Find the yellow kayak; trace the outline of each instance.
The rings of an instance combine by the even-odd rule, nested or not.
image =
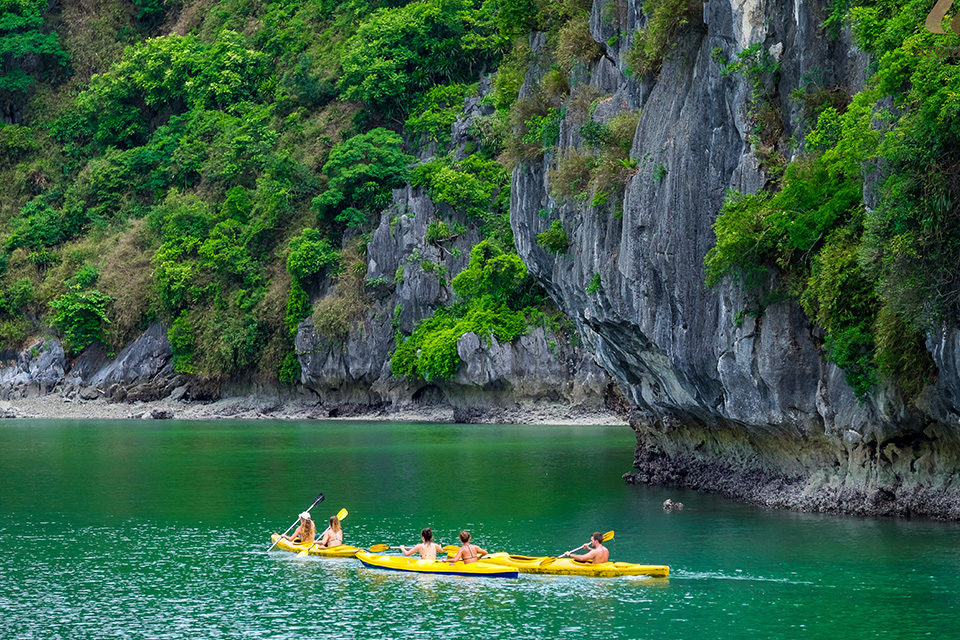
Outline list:
[[[665,565],[645,565],[622,562],[610,562],[595,564],[577,561],[570,558],[558,557],[535,557],[510,554],[506,552],[497,552],[483,557],[483,562],[516,568],[520,573],[574,575],[593,577],[609,577],[643,575],[655,577],[667,577],[669,573],[669,567]]]
[[[383,555],[360,551],[355,555],[365,566],[397,571],[449,575],[517,578],[519,572],[514,568],[492,564],[482,561],[469,564],[427,560],[410,557],[391,555]]]
[[[313,546],[307,553],[312,556],[335,557],[355,557],[361,549],[350,545],[340,545],[333,547],[325,547]],[[276,543],[275,548],[294,553],[299,553],[305,549],[307,545],[295,543],[284,539],[280,539],[280,535],[275,532],[272,536],[272,541]]]

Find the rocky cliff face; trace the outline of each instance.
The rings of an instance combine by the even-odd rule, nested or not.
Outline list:
[[[378,285],[367,288],[367,310],[346,339],[321,336],[309,319],[301,323],[296,339],[304,388],[335,412],[379,406],[401,407],[412,404],[450,404],[459,421],[493,420],[510,415],[511,408],[541,404],[570,406],[572,411],[604,407],[616,393],[609,376],[597,365],[591,352],[572,344],[569,335],[560,335],[540,326],[512,343],[503,344],[468,333],[458,342],[458,354],[464,363],[454,379],[427,381],[395,378],[390,371],[390,357],[394,349],[396,332],[409,335],[420,321],[433,315],[435,309],[454,301],[451,279],[468,265],[471,248],[481,240],[475,226],[463,213],[433,201],[420,190],[409,187],[395,191],[391,207],[383,213],[366,249],[367,281]],[[468,99],[466,115],[453,126],[453,148],[461,151],[469,141],[470,119],[486,112],[477,99]],[[430,222],[442,219],[451,225],[461,224],[468,230],[442,247],[425,241]],[[429,148],[420,159],[429,159]]]
[[[623,56],[637,27],[645,24],[639,2],[632,0],[612,23],[603,0],[594,1],[591,32],[606,54],[591,69],[588,82],[609,96],[598,104],[593,118],[604,121],[623,109],[642,108],[630,156],[642,160],[626,186],[621,218],[606,208],[585,208],[551,197],[546,174],[556,157],[518,166],[513,175],[511,220],[522,259],[578,325],[604,369],[612,375],[634,408],[632,423],[638,439],[635,471],[627,480],[703,488],[759,503],[806,509],[878,514],[920,514],[960,518],[960,487],[957,483],[958,344],[955,332],[930,337],[929,345],[942,375],[914,410],[886,394],[859,403],[836,367],[825,360],[820,337],[797,305],[788,301],[767,307],[759,317],[744,316],[749,294],[731,283],[710,291],[704,283],[703,257],[714,242],[712,227],[727,189],[756,192],[767,180],[750,138],[754,125],[747,110],[747,81],[722,75],[714,51],[728,59],[757,42],[782,64],[777,100],[787,137],[801,133],[801,108],[788,98],[807,74],[833,72],[832,82],[853,94],[863,85],[868,61],[845,38],[826,39],[819,26],[826,15],[823,3],[710,0],[704,4],[703,23],[688,26],[655,81],[639,82],[627,75]],[[534,238],[551,223],[537,214],[544,209],[554,211],[572,235],[569,255],[558,257],[538,247]],[[582,145],[576,128],[564,121],[559,147]],[[589,294],[587,285],[598,277],[602,286]],[[527,89],[539,78],[528,74]]]

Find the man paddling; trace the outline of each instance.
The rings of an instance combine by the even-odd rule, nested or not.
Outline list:
[[[577,555],[570,552],[564,553],[562,557],[568,556],[578,561],[586,562],[590,562],[594,564],[600,564],[609,561],[609,550],[602,545],[603,535],[598,532],[594,532],[591,537],[591,541],[583,546],[590,546],[591,550],[585,554]]]

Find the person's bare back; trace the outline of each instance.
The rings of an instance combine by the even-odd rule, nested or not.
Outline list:
[[[461,546],[454,557],[449,561],[453,562],[462,561],[466,564],[474,563],[478,561],[482,556],[487,555],[488,552],[476,545],[470,543],[471,535],[468,531],[462,531],[459,535]]]
[[[594,564],[601,564],[609,561],[609,551],[602,543],[602,536],[599,532],[592,534],[590,543],[586,543],[591,547],[591,550],[585,554],[578,555],[576,554],[565,554],[577,561],[586,562],[590,562]]]
[[[436,560],[438,551],[443,553],[443,548],[434,542],[432,538],[432,530],[426,527],[421,533],[421,538],[422,542],[409,549],[401,545],[400,548],[404,556],[409,556],[415,553],[419,553],[421,558],[427,560]]]

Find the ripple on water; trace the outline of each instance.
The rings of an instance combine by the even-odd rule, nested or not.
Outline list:
[[[772,577],[756,576],[741,572],[734,572],[734,573],[710,571],[701,572],[685,570],[675,570],[671,572],[671,579],[678,580],[727,580],[761,582],[767,582],[788,584],[807,585],[811,585],[815,584],[814,582],[788,577]]]

